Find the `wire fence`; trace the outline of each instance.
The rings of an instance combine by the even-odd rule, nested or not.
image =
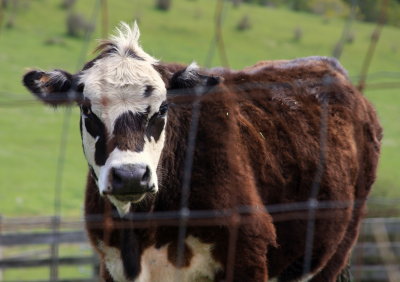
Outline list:
[[[86,215],[84,219],[62,219],[61,214],[64,168],[70,131],[71,107],[64,108],[63,124],[59,146],[57,166],[55,177],[53,217],[29,219],[10,218],[0,224],[0,235],[6,235],[17,231],[40,230],[49,225],[52,231],[51,238],[50,281],[59,281],[59,264],[64,262],[59,256],[60,241],[66,230],[83,228],[83,221],[89,229],[103,228],[106,221],[113,229],[146,228],[157,226],[172,226],[177,228],[177,265],[183,265],[185,250],[185,240],[188,228],[192,226],[226,226],[229,231],[227,255],[228,260],[224,281],[234,281],[234,265],[239,226],[251,223],[252,218],[247,215],[267,212],[274,216],[274,223],[302,219],[307,222],[305,241],[305,255],[302,267],[303,275],[309,273],[312,267],[312,259],[315,236],[315,225],[317,219],[328,219],[336,215],[330,212],[335,209],[346,209],[350,207],[362,207],[365,200],[345,201],[319,201],[318,196],[326,164],[329,99],[321,99],[321,108],[319,142],[319,160],[313,182],[310,186],[310,193],[307,201],[263,206],[259,207],[249,206],[237,206],[232,209],[206,210],[191,210],[188,203],[190,197],[194,155],[201,111],[200,94],[195,88],[188,136],[184,162],[184,168],[179,209],[175,211],[144,213],[129,213],[123,221],[107,221],[108,217],[119,218],[118,214],[113,214],[109,206],[105,214]],[[371,228],[372,232],[361,233],[373,237],[386,274],[379,274],[377,279],[371,278],[371,281],[387,280],[388,281],[400,281],[400,270],[398,266],[400,255],[398,249],[400,230],[389,230],[383,221],[376,221]],[[374,78],[400,78],[400,72],[369,73],[369,68],[383,29],[389,5],[389,0],[383,0],[379,19],[369,45],[358,77],[354,77],[360,90],[400,89],[400,82],[373,82]],[[209,48],[204,65],[210,68],[213,57],[218,55],[224,68],[230,66],[224,39],[223,27],[224,21],[229,15],[226,6],[231,2],[219,0],[215,2],[215,12],[214,33],[210,41]],[[110,7],[106,0],[98,0],[94,2],[90,23],[94,25],[100,18],[103,36],[108,34],[108,11]],[[1,92],[0,108],[15,107],[25,107],[36,105],[36,100],[13,93]],[[335,58],[340,58],[345,48],[345,40],[355,19],[357,1],[353,0],[350,14],[332,54]],[[77,63],[77,70],[84,61],[93,31],[87,31]],[[400,200],[370,199],[369,204],[396,206],[400,205]],[[367,281],[365,274],[361,279],[360,269],[354,271],[354,278],[359,281]],[[0,7],[0,25],[3,19],[3,11]],[[363,255],[359,249],[355,261]],[[176,281],[181,281],[180,273],[177,272]],[[1,241],[0,246],[8,246],[5,242]],[[255,87],[252,85],[242,85],[242,87]],[[2,240],[12,240],[3,236]]]
[[[26,269],[42,267],[48,267],[51,275],[63,266],[87,266],[84,275],[79,278],[57,279],[59,281],[98,281],[99,262],[96,254],[90,251],[91,247],[88,243],[87,234],[83,231],[85,224],[84,219],[74,220],[69,219],[61,220],[49,217],[11,218],[1,218],[0,225],[2,232],[0,236],[2,246],[6,248],[24,247],[26,251],[19,251],[17,255],[0,259],[0,270],[21,269]],[[351,262],[355,281],[397,281],[396,267],[400,253],[400,221],[396,218],[389,219],[377,218],[365,219],[361,227],[359,241],[353,250]],[[61,247],[70,248],[75,245],[79,248],[79,252],[75,254],[62,255],[57,258],[59,265],[53,265],[51,247],[54,243]],[[57,235],[52,231],[55,221],[59,221],[61,230]],[[231,249],[229,258],[234,258],[234,248]],[[27,248],[32,246],[40,246],[40,248]],[[229,242],[234,242],[235,238],[231,238]],[[40,281],[52,281],[44,279]],[[38,228],[43,231],[38,232]]]

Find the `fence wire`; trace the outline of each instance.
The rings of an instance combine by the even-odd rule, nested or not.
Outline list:
[[[64,173],[64,169],[67,150],[68,139],[70,131],[70,127],[72,108],[69,106],[64,109],[61,139],[59,150],[57,165],[54,192],[54,211],[53,232],[55,236],[59,236],[60,228],[61,209],[62,201],[62,188]],[[52,261],[50,271],[50,277],[51,281],[57,281],[59,276],[58,270],[59,270],[59,244],[51,244],[51,253]],[[81,50],[76,65],[76,69],[80,69],[82,62],[85,60],[93,30],[87,29],[84,38]],[[96,0],[92,9],[92,13],[90,23],[95,26],[100,11],[101,3],[105,3],[105,0]]]
[[[358,83],[358,88],[361,92],[365,89],[365,85],[369,68],[373,58],[379,40],[385,23],[386,23],[387,18],[387,14],[389,6],[389,0],[382,0],[381,3],[381,9],[380,14],[377,25],[372,35],[370,44],[367,52],[364,59],[362,68],[360,72],[360,79]]]
[[[315,235],[315,221],[320,218],[329,218],[335,215],[329,212],[333,209],[344,209],[363,205],[365,201],[318,201],[318,196],[325,167],[327,146],[329,99],[321,99],[321,109],[319,140],[319,161],[311,187],[308,201],[264,206],[260,207],[248,206],[238,206],[232,209],[206,210],[190,210],[188,203],[190,195],[193,161],[201,109],[199,97],[203,89],[195,88],[193,94],[192,113],[185,159],[183,178],[181,190],[180,209],[176,211],[144,213],[129,213],[123,222],[107,222],[115,229],[127,229],[136,228],[145,228],[157,226],[173,226],[178,228],[176,265],[183,265],[185,242],[188,226],[227,226],[229,231],[227,255],[227,264],[225,281],[234,281],[234,266],[239,227],[248,224],[251,219],[245,215],[268,212],[274,216],[274,222],[283,222],[295,219],[304,219],[307,223],[305,242],[303,272],[305,276],[312,268],[312,258]],[[104,214],[87,215],[82,219],[61,220],[62,190],[64,168],[70,127],[71,107],[65,107],[63,119],[63,126],[56,171],[54,191],[54,215],[50,221],[54,236],[58,236],[61,228],[82,228],[84,222],[91,228],[102,228],[109,217],[119,218],[119,214],[114,214],[109,203]],[[367,82],[367,74],[386,20],[389,1],[383,0],[379,19],[363,62],[359,77],[352,78],[358,81],[358,89],[363,90],[395,89],[400,88],[400,82]],[[228,17],[227,0],[218,0],[215,4],[215,14],[214,31],[205,60],[205,66],[209,67],[215,55],[218,54],[221,63],[225,68],[230,66],[223,38],[223,27],[224,19]],[[41,228],[49,224],[49,217],[37,218],[35,222],[16,218],[3,219],[0,228],[0,234],[12,230],[24,230]],[[16,93],[0,92],[0,108],[33,106],[37,104],[36,99],[22,97]],[[333,52],[333,57],[340,58],[355,18],[357,0],[352,0],[351,12]],[[94,4],[90,23],[95,24],[101,15],[103,36],[108,34],[108,11],[110,7],[106,0],[96,0]],[[85,36],[80,54],[77,63],[78,70],[85,59],[92,34],[89,30]],[[52,251],[54,259],[51,276],[52,281],[58,281],[58,245],[54,244]],[[378,243],[388,242],[387,231],[382,223],[377,223],[375,237]],[[389,262],[384,265],[390,265],[396,256],[390,248],[380,246],[379,250],[383,258],[387,258]],[[382,77],[400,78],[400,72],[386,72],[368,75],[369,80]],[[395,267],[388,267],[389,281],[400,281],[400,271]],[[1,25],[4,17],[4,12],[0,3],[0,39],[2,35]],[[387,204],[387,199],[371,199],[370,203]],[[277,85],[269,83],[264,85],[257,84],[257,88],[270,88]],[[104,243],[109,242],[111,234],[105,232]],[[255,85],[242,84],[241,88],[251,88]],[[177,271],[176,281],[182,280]],[[393,205],[399,205],[398,200],[393,200]],[[331,81],[324,82],[328,87]]]

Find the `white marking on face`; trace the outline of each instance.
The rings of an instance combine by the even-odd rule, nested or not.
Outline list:
[[[158,61],[143,51],[138,42],[140,33],[136,24],[131,28],[127,25],[122,23],[115,36],[111,37],[110,42],[115,46],[115,50],[94,62],[92,66],[81,73],[79,82],[84,84],[83,96],[90,101],[91,111],[103,122],[108,134],[106,142],[113,137],[114,127],[118,117],[129,111],[134,114],[147,113],[149,118],[155,114],[166,99],[166,90],[165,85],[160,75],[153,67]],[[88,162],[93,168],[98,178],[99,191],[102,195],[109,185],[109,175],[112,168],[127,164],[144,164],[148,166],[151,174],[150,185],[155,185],[155,189],[158,190],[158,183],[156,171],[164,142],[164,131],[158,141],[144,137],[145,141],[143,152],[120,151],[117,147],[111,152],[104,166],[98,166],[95,162],[95,144],[98,138],[94,138],[88,134],[83,121],[82,131],[84,152]],[[114,198],[110,198],[122,215],[129,210],[129,205]],[[150,95],[144,95],[147,89],[152,89]],[[132,52],[137,56],[132,56]]]
[[[203,243],[193,236],[190,236],[184,241],[191,249],[193,253],[189,266],[180,268],[177,268],[168,261],[168,245],[158,249],[152,246],[144,250],[141,257],[141,271],[138,276],[134,281],[137,282],[173,282],[178,280],[183,282],[200,281],[213,281],[216,272],[222,269],[221,263],[215,261],[211,254],[213,246],[212,244]],[[105,261],[107,268],[114,280],[123,282],[128,281],[124,275],[120,251],[116,248],[105,246],[103,242],[98,245],[105,256]]]

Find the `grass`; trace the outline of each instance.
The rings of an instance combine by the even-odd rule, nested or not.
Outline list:
[[[29,277],[29,281],[44,281],[50,277],[50,269],[47,267],[25,267],[22,272],[20,268],[6,270],[4,277],[4,281],[26,281]],[[7,251],[2,255],[9,257],[15,256],[33,260],[38,259],[46,259],[50,257],[50,249],[49,245],[35,245],[34,247],[30,246],[28,251],[26,247],[19,247],[7,248]],[[76,266],[66,265],[60,265],[58,275],[58,279],[66,281],[70,279],[86,279],[92,277],[93,269],[92,265],[80,265]],[[72,244],[64,244],[58,249],[59,258],[77,258],[90,257],[93,253],[91,248],[86,245]]]
[[[60,9],[57,1],[43,0],[26,1],[20,1],[29,7],[18,12],[14,29],[2,28],[0,35],[0,160],[0,214],[7,216],[32,215],[47,215],[53,213],[58,157],[63,125],[64,109],[53,110],[45,107],[34,101],[21,84],[21,77],[27,68],[37,67],[43,69],[59,68],[74,72],[93,56],[91,52],[96,44],[96,38],[100,38],[100,20],[96,20],[97,28],[87,47],[81,39],[65,36],[65,24],[66,12]],[[317,16],[303,13],[296,13],[283,9],[274,9],[244,4],[235,9],[228,4],[224,13],[223,35],[230,67],[238,69],[264,59],[287,59],[315,55],[330,55],[334,46],[341,34],[345,22],[341,19],[333,19],[328,22]],[[153,8],[153,1],[109,1],[109,32],[121,21],[131,22],[138,17],[142,34],[141,41],[145,50],[161,60],[188,63],[194,60],[202,65],[206,64],[214,32],[214,1],[184,1],[175,0],[170,12],[162,12]],[[385,136],[377,181],[372,195],[378,197],[400,198],[400,175],[398,171],[400,155],[400,127],[398,123],[400,116],[400,96],[397,89],[366,91],[365,95],[375,104],[385,130]],[[81,149],[78,125],[78,111],[74,109],[71,116],[62,181],[62,197],[61,210],[63,216],[78,216],[82,214],[82,210],[86,165]],[[400,43],[400,30],[392,27],[385,27],[370,69],[370,82],[399,81]],[[374,25],[356,22],[352,28],[355,38],[354,43],[346,45],[341,61],[355,80],[360,71]],[[93,13],[94,0],[78,1],[75,10],[89,18]],[[234,28],[244,15],[248,15],[252,25],[251,30],[239,31]],[[50,38],[59,38],[64,44],[48,45],[43,43]],[[301,28],[303,35],[299,42],[293,40],[295,28]],[[216,51],[208,66],[217,66],[221,63]],[[395,77],[379,76],[382,72],[395,72]],[[10,16],[9,11],[5,11],[5,21]]]

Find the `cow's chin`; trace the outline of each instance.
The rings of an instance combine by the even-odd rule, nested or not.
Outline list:
[[[109,195],[107,196],[112,203],[116,208],[120,217],[124,217],[125,215],[129,213],[130,209],[132,203],[138,203],[143,200],[146,196],[145,192],[144,194],[137,195],[121,196],[113,196]]]

